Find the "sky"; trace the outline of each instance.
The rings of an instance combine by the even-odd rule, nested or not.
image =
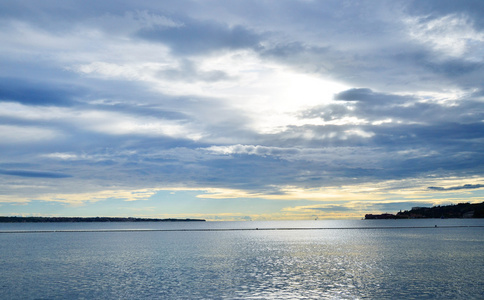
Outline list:
[[[366,213],[393,213],[413,207],[484,201],[484,0],[369,1],[331,0],[226,1],[60,0],[4,0],[0,2],[0,216],[115,216],[161,218],[202,218],[208,220],[279,220],[363,218]]]

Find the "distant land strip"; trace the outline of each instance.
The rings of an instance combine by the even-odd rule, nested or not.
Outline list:
[[[434,225],[436,226],[393,226],[371,227],[339,227],[335,228],[329,227],[319,228],[307,227],[299,228],[295,227],[291,228],[229,228],[197,229],[90,229],[68,230],[0,230],[0,234],[3,233],[71,233],[94,232],[203,232],[238,231],[278,231],[301,230],[349,230],[372,229],[424,229],[433,228],[437,229],[460,228],[484,228],[484,225],[458,225],[440,226]]]
[[[410,210],[401,211],[395,214],[386,213],[380,214],[366,214],[364,219],[409,219],[432,218],[440,218],[444,219],[451,218],[484,218],[484,202],[480,203],[461,203],[454,205],[427,207],[414,207]]]
[[[7,216],[0,216],[0,223],[41,223],[74,222],[194,222],[204,222],[204,219],[178,219],[170,218],[166,219],[148,218],[121,217],[29,217]]]

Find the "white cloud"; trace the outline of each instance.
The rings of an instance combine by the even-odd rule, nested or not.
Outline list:
[[[258,58],[253,52],[246,50],[215,57],[198,58],[197,65],[202,75],[213,71],[222,72],[237,80],[227,80],[215,81],[195,80],[185,81],[181,78],[164,78],[159,76],[160,72],[180,68],[180,64],[176,60],[165,58],[158,62],[132,63],[128,62],[122,63],[94,62],[77,66],[72,70],[91,76],[112,79],[132,80],[149,83],[152,89],[167,95],[180,96],[193,96],[216,99],[225,107],[225,113],[248,116],[251,121],[247,127],[257,132],[265,134],[282,132],[290,125],[302,125],[311,123],[306,123],[297,117],[296,112],[323,103],[331,103],[334,94],[348,88],[343,84],[322,78],[316,75],[304,74]],[[204,122],[210,122],[213,118],[205,118]],[[183,107],[178,108],[183,111],[188,109]]]
[[[57,159],[66,160],[75,160],[79,158],[79,155],[74,154],[70,153],[61,153],[57,152],[55,153],[51,153],[43,155],[44,157]]]
[[[114,135],[123,135],[130,134],[150,136],[167,136],[197,140],[203,137],[203,133],[193,125],[171,120],[166,120],[150,117],[135,116],[117,112],[93,110],[80,110],[72,108],[52,107],[36,107],[28,106],[16,103],[7,103],[0,103],[0,116],[6,116],[13,117],[24,120],[30,120],[49,121],[57,123],[64,123],[82,129]],[[11,130],[4,130],[4,141],[13,141],[28,140],[30,136],[33,141],[53,138],[58,135],[57,131],[45,129],[3,125]]]
[[[168,121],[138,119],[127,117],[122,120],[117,120],[109,122],[103,122],[89,128],[92,130],[112,134],[120,135],[127,134],[131,134],[151,136],[164,136],[180,138],[186,138],[194,140],[198,140],[203,137],[203,133],[190,128],[176,122]]]
[[[149,81],[153,81],[156,72],[160,71],[165,64],[157,63],[135,63],[120,64],[105,62],[94,62],[77,66],[73,69],[80,73],[92,75],[96,77],[101,77],[107,79],[114,80],[119,79],[126,80]]]
[[[156,190],[152,189],[141,189],[137,190],[104,190],[96,192],[70,194],[66,193],[41,194],[36,196],[35,200],[50,202],[58,202],[73,205],[82,205],[88,202],[93,202],[104,201],[110,199],[120,199],[126,201],[133,201],[146,200],[156,193]],[[0,202],[28,202],[34,199],[25,198],[11,199],[0,197]]]
[[[37,143],[46,142],[58,138],[63,137],[62,133],[55,129],[44,128],[40,128],[37,126],[28,126],[6,125],[0,125],[0,144],[6,145],[13,144],[18,144]]]
[[[441,53],[449,57],[460,58],[475,62],[483,61],[484,47],[484,33],[476,31],[470,19],[464,15],[455,14],[451,14],[436,18],[431,18],[427,16],[409,17],[404,20],[409,29],[409,35],[417,41],[425,45],[428,45],[436,51]]]
[[[215,154],[227,155],[236,154],[259,155],[261,156],[286,154],[290,153],[292,154],[296,153],[300,153],[300,149],[290,148],[269,147],[257,145],[245,145],[237,144],[239,145],[219,146],[213,146],[202,149]]]

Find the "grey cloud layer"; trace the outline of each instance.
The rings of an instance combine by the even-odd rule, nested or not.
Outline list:
[[[0,169],[0,174],[7,175],[23,177],[44,178],[62,178],[71,177],[70,175],[61,173],[45,172],[36,171],[24,170],[4,170]]]
[[[257,47],[260,37],[256,34],[241,26],[227,27],[227,25],[209,21],[204,22],[191,20],[185,20],[182,25],[174,27],[154,27],[146,29],[141,29],[136,35],[140,37],[149,40],[166,44],[170,46],[176,55],[202,55],[212,51],[231,50],[243,48],[253,48]]]
[[[439,187],[428,187],[428,189],[439,191],[448,191],[461,190],[472,189],[476,189],[483,188],[484,186],[483,184],[466,184],[462,186],[447,187],[449,188]]]
[[[2,38],[9,48],[0,57],[0,126],[26,134],[34,127],[60,133],[48,140],[27,142],[21,148],[11,142],[0,150],[0,156],[17,163],[38,162],[39,171],[0,170],[4,177],[65,180],[66,189],[80,191],[75,180],[85,181],[91,189],[119,186],[136,188],[166,185],[212,186],[277,192],[274,186],[293,185],[304,187],[330,186],[351,182],[369,182],[425,176],[461,176],[482,175],[484,163],[483,59],[471,57],[480,51],[443,53],[430,32],[419,41],[410,34],[422,24],[450,15],[457,20],[468,20],[460,26],[484,36],[482,5],[479,1],[369,1],[279,2],[234,1],[212,4],[188,1],[159,5],[153,2],[67,1],[4,1],[0,6]],[[182,90],[179,95],[169,95],[153,88],[157,84],[135,77],[115,77],[120,68],[135,62],[161,63],[153,78],[175,83],[233,83],[240,79],[219,68],[204,70],[199,61],[233,51],[247,51],[263,61],[300,72],[343,82],[350,88],[337,94],[329,101],[292,113],[303,124],[292,124],[275,133],[260,133],[249,126],[253,116],[232,104],[234,97],[219,98],[198,95],[196,91]],[[106,54],[101,49],[125,40],[168,48],[170,56],[167,62],[162,54],[141,59],[129,49],[122,51],[123,57]],[[108,78],[73,71],[76,67],[105,59],[114,65]],[[54,38],[59,35],[72,36],[81,40],[82,50],[69,49],[73,54],[65,56],[63,45]],[[36,36],[35,42],[46,48],[37,51],[15,39],[19,32]],[[171,133],[150,131],[158,121]],[[188,128],[200,135],[192,138],[179,128]],[[105,45],[87,44],[92,40],[101,41],[105,38]],[[448,188],[431,187],[430,190],[456,190],[460,187]],[[452,97],[436,96],[456,89]],[[479,36],[468,38],[470,44],[479,42]]]

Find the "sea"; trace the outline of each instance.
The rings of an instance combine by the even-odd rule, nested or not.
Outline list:
[[[197,222],[25,223],[0,223],[0,299],[484,299],[484,219],[415,219],[411,220],[324,220],[300,221]]]

